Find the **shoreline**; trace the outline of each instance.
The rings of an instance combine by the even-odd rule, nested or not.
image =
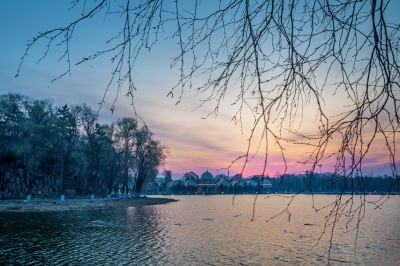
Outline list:
[[[93,201],[86,199],[69,199],[62,202],[58,199],[33,199],[30,203],[26,203],[22,200],[0,200],[0,213],[21,212],[21,213],[30,212],[56,212],[60,211],[83,210],[103,209],[110,208],[122,208],[165,204],[175,202],[178,200],[167,198],[139,197],[141,198],[121,199],[114,199],[110,200],[102,199],[97,199]]]

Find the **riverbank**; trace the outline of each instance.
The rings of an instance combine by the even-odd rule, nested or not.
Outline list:
[[[123,208],[150,205],[156,205],[165,204],[178,201],[174,199],[162,198],[140,197],[142,198],[122,199],[111,199],[113,200],[98,199],[91,201],[88,199],[69,199],[62,202],[58,199],[33,199],[30,203],[26,203],[22,200],[0,200],[0,212],[45,212],[60,211],[83,210],[91,209],[114,208]]]

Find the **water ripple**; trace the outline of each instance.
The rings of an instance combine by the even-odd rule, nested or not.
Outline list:
[[[67,264],[72,265],[243,265],[263,265],[267,264],[282,265],[326,264],[327,256],[328,238],[323,238],[320,244],[314,248],[315,242],[322,230],[322,226],[306,226],[324,224],[321,216],[316,215],[311,208],[305,208],[311,199],[306,196],[300,197],[298,212],[293,205],[293,219],[290,224],[285,216],[267,223],[263,222],[286,204],[283,200],[259,200],[256,215],[257,219],[250,223],[252,196],[237,196],[235,206],[231,205],[231,196],[178,197],[179,201],[168,205],[133,207],[122,209],[110,209],[91,211],[71,211],[55,213],[22,213],[0,214],[0,264],[49,265]],[[380,210],[369,213],[361,228],[356,256],[354,253],[354,234],[338,232],[332,248],[332,264],[367,264],[396,265],[400,257],[400,225],[396,215],[400,212],[399,198],[394,198]],[[321,196],[318,200],[324,203],[329,197]]]

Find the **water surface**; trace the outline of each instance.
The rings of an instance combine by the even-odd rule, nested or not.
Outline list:
[[[168,264],[181,265],[283,265],[326,264],[330,233],[326,234],[316,247],[316,241],[320,236],[324,226],[324,211],[317,213],[312,209],[312,196],[302,195],[297,197],[290,208],[290,222],[286,213],[269,222],[265,221],[285,208],[288,200],[283,198],[269,198],[259,197],[256,206],[255,222],[250,221],[254,196],[250,195],[237,196],[232,206],[232,195],[216,195],[214,196],[175,196],[179,201],[171,204],[86,211],[71,211],[44,213],[0,213],[0,264],[20,263],[25,264],[81,264],[90,265],[103,264],[164,265]],[[355,247],[355,231],[346,231],[345,223],[339,223],[333,237],[332,252],[332,264],[396,265],[400,258],[400,196],[394,196],[378,210],[367,204],[365,218],[361,223],[356,250]],[[316,205],[321,206],[335,200],[335,195],[315,196]],[[378,196],[370,196],[371,200]]]

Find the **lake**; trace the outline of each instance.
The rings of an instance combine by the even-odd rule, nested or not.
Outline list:
[[[288,203],[288,199],[280,197],[265,198],[264,194],[258,197],[254,221],[250,221],[254,195],[237,195],[232,206],[232,195],[212,195],[208,196],[170,196],[180,201],[167,204],[136,207],[94,210],[39,213],[0,213],[0,264],[70,264],[99,265],[107,264],[156,265],[282,265],[327,264],[329,245],[330,231],[322,237],[317,246],[316,242],[324,227],[324,216],[329,212],[328,208],[316,213],[312,208],[312,197],[308,195],[297,195],[290,208],[290,222],[287,212],[268,222],[266,220],[283,210]],[[332,242],[331,264],[397,265],[400,258],[400,196],[393,196],[380,208],[376,209],[371,205],[366,205],[365,216],[360,225],[356,250],[355,248],[356,231],[347,229],[344,222],[337,223]],[[331,203],[337,197],[332,195],[319,195],[314,197],[316,207]],[[367,200],[376,200],[380,196],[367,196]]]

